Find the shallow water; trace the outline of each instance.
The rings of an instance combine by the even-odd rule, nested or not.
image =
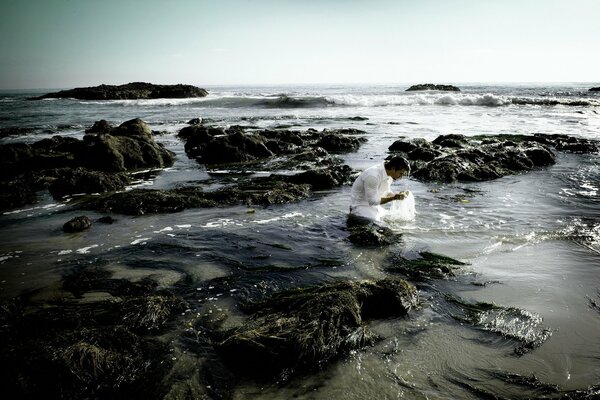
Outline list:
[[[245,381],[234,391],[234,398],[386,398],[434,399],[479,398],[472,386],[506,398],[534,397],[540,393],[501,380],[497,373],[534,374],[541,381],[569,391],[600,383],[600,314],[589,305],[600,289],[600,171],[598,155],[559,154],[556,166],[484,183],[442,185],[405,179],[394,183],[393,190],[410,190],[414,195],[417,212],[415,220],[391,225],[403,234],[403,242],[386,249],[359,249],[348,243],[345,225],[350,186],[327,191],[299,203],[250,210],[246,207],[186,210],[175,214],[132,217],[113,214],[117,221],[111,225],[96,223],[88,232],[63,234],[62,223],[85,212],[72,209],[77,197],[58,204],[46,194],[38,204],[0,216],[0,295],[3,299],[36,290],[34,300],[40,303],[64,295],[60,286],[61,275],[87,262],[105,266],[118,276],[136,280],[152,275],[167,289],[185,275],[192,277],[183,291],[198,311],[213,307],[229,310],[231,325],[243,317],[235,305],[239,295],[264,296],[279,290],[345,278],[378,278],[386,276],[385,268],[392,253],[412,255],[425,250],[450,256],[468,263],[455,278],[418,284],[423,307],[406,318],[373,322],[373,329],[384,338],[377,346],[357,351],[313,375],[267,386]],[[2,142],[33,141],[59,133],[81,137],[85,128],[102,118],[118,123],[138,116],[163,133],[155,137],[179,156],[174,166],[162,171],[148,171],[139,175],[138,187],[169,188],[185,185],[206,184],[215,176],[184,154],[182,142],[174,136],[187,120],[200,116],[219,125],[240,124],[271,128],[286,124],[295,129],[352,127],[365,130],[368,140],[358,152],[341,156],[351,166],[359,171],[385,158],[388,146],[400,136],[434,138],[439,134],[562,133],[600,140],[600,97],[584,93],[577,87],[469,87],[461,94],[405,94],[398,88],[369,87],[355,88],[209,88],[212,97],[201,100],[82,102],[67,100],[27,102],[5,95],[0,112],[0,127],[31,126],[33,134],[6,138]],[[455,318],[458,309],[448,301],[447,294],[470,303],[480,301],[525,310],[532,319],[502,316],[495,323],[526,337],[531,329],[546,329],[551,333],[543,344],[519,357],[513,352],[519,341],[494,332],[493,325],[472,326]],[[301,102],[281,101],[281,92]],[[513,104],[509,99],[531,99],[525,104]],[[546,106],[546,99],[560,99],[559,104]],[[103,215],[85,211],[92,220]],[[586,101],[588,105],[568,105],[574,101]]]

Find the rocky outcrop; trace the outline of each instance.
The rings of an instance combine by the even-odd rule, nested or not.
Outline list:
[[[305,132],[284,130],[257,130],[251,131],[239,126],[233,126],[226,129],[195,124],[184,128],[180,131],[178,136],[186,141],[185,146],[186,153],[191,157],[197,159],[199,163],[212,165],[217,164],[248,163],[246,162],[264,161],[275,156],[285,156],[289,158],[302,153],[315,159],[327,157],[329,153],[345,153],[357,150],[366,139],[359,135],[365,132],[352,129],[326,130],[319,132],[311,128]]]
[[[600,92],[600,87],[593,87],[588,90],[588,91],[593,92]]]
[[[596,153],[600,149],[598,142],[561,135],[507,135],[467,137],[463,135],[450,134],[452,135],[442,135],[430,142],[420,138],[416,139],[403,138],[396,141],[389,147],[390,152],[403,155],[411,162],[412,176],[423,181],[451,182],[460,181],[483,181],[495,179],[508,175],[522,173],[537,168],[555,164],[554,150],[581,153]]]
[[[349,351],[374,343],[379,338],[368,328],[368,320],[404,316],[419,303],[416,289],[406,281],[398,279],[384,279],[375,281],[341,282],[309,288],[280,292],[267,301],[245,307],[251,316],[244,325],[224,333],[224,337],[216,349],[228,366],[240,374],[260,379],[277,380],[284,372],[288,375],[297,372],[318,369]]]
[[[420,91],[429,90],[446,91],[450,91],[459,92],[460,90],[458,87],[451,85],[426,84],[418,84],[410,87],[405,91]]]
[[[7,209],[34,202],[36,191],[48,189],[56,199],[70,194],[106,192],[124,188],[130,181],[125,172],[143,168],[162,168],[172,165],[174,158],[173,153],[154,141],[152,129],[141,119],[133,119],[115,127],[105,121],[97,121],[82,139],[57,136],[30,144],[22,143],[0,145],[0,179],[3,186],[12,189],[0,195],[0,208]]]
[[[60,91],[33,98],[35,100],[50,98],[72,98],[82,100],[121,100],[144,99],[171,98],[181,98],[204,97],[208,95],[207,90],[190,85],[184,85],[180,84],[174,85],[159,85],[141,82],[135,82],[122,85],[103,85],[92,87],[86,87]]]

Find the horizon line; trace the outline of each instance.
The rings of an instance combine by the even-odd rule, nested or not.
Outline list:
[[[117,86],[137,82],[142,82],[160,85],[172,85],[181,84],[190,85],[202,88],[203,87],[262,87],[285,86],[407,86],[421,84],[471,85],[485,85],[489,86],[510,85],[520,85],[575,84],[600,85],[600,81],[490,81],[424,81],[419,83],[411,82],[311,82],[289,83],[212,83],[203,85],[187,83],[155,83],[139,80],[122,83],[103,83],[95,85],[62,87],[38,87],[16,88],[0,88],[1,92],[16,91],[24,91],[33,90],[37,91],[48,90],[63,90],[92,87],[103,85]]]

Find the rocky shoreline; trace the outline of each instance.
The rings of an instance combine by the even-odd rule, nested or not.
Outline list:
[[[215,278],[202,283],[203,287],[191,288],[191,273],[174,264],[168,266],[180,276],[174,284],[162,288],[155,275],[133,281],[114,276],[105,260],[80,258],[63,271],[60,290],[65,295],[39,308],[31,292],[0,305],[0,372],[7,380],[6,390],[25,398],[68,398],[227,399],[240,380],[247,379],[273,384],[317,371],[351,352],[377,343],[380,339],[370,325],[377,320],[406,318],[420,308],[419,287],[439,279],[454,279],[462,274],[465,263],[445,256],[423,251],[409,257],[397,250],[402,235],[380,226],[352,224],[349,220],[344,234],[352,246],[386,248],[389,254],[384,263],[387,278],[377,279],[335,280],[259,294],[251,285],[233,293],[227,280],[237,280],[240,268],[224,279]],[[9,188],[2,196],[2,209],[8,209],[34,201],[37,190],[48,190],[58,200],[73,194],[100,193],[92,198],[82,197],[75,208],[131,215],[177,212],[196,207],[269,206],[299,201],[352,182],[355,172],[336,155],[355,151],[367,140],[368,132],[351,129],[293,131],[257,129],[239,126],[217,127],[194,120],[178,133],[187,155],[202,165],[237,171],[269,171],[269,177],[237,176],[235,180],[226,174],[217,180],[220,187],[210,191],[199,185],[162,190],[146,189],[122,190],[131,182],[130,173],[143,168],[164,168],[174,163],[174,154],[153,140],[155,133],[139,118],[114,126],[106,121],[97,121],[81,140],[56,136],[31,144],[7,144],[0,146],[2,184]],[[554,165],[557,152],[598,153],[598,142],[558,135],[506,135],[471,137],[444,134],[432,141],[402,138],[390,145],[389,152],[405,156],[412,164],[414,178],[427,182],[484,181]],[[457,322],[513,342],[518,357],[542,345],[553,334],[533,314],[514,308],[441,296],[434,303],[443,305]],[[196,293],[201,291],[232,292],[232,304],[241,315],[232,319],[226,310],[209,307]],[[83,215],[68,221],[62,229],[69,233],[91,228],[93,222]],[[177,364],[171,344],[175,342],[186,350],[182,357],[189,357],[188,370]],[[533,327],[531,336],[522,336],[508,328],[517,324]],[[555,389],[552,399],[572,395]],[[110,217],[101,222],[114,222]]]

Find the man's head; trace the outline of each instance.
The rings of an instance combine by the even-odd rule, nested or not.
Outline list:
[[[408,162],[404,157],[398,156],[393,156],[386,159],[384,163],[384,166],[386,170],[387,174],[395,180],[401,178],[402,176],[410,174],[410,166]]]

